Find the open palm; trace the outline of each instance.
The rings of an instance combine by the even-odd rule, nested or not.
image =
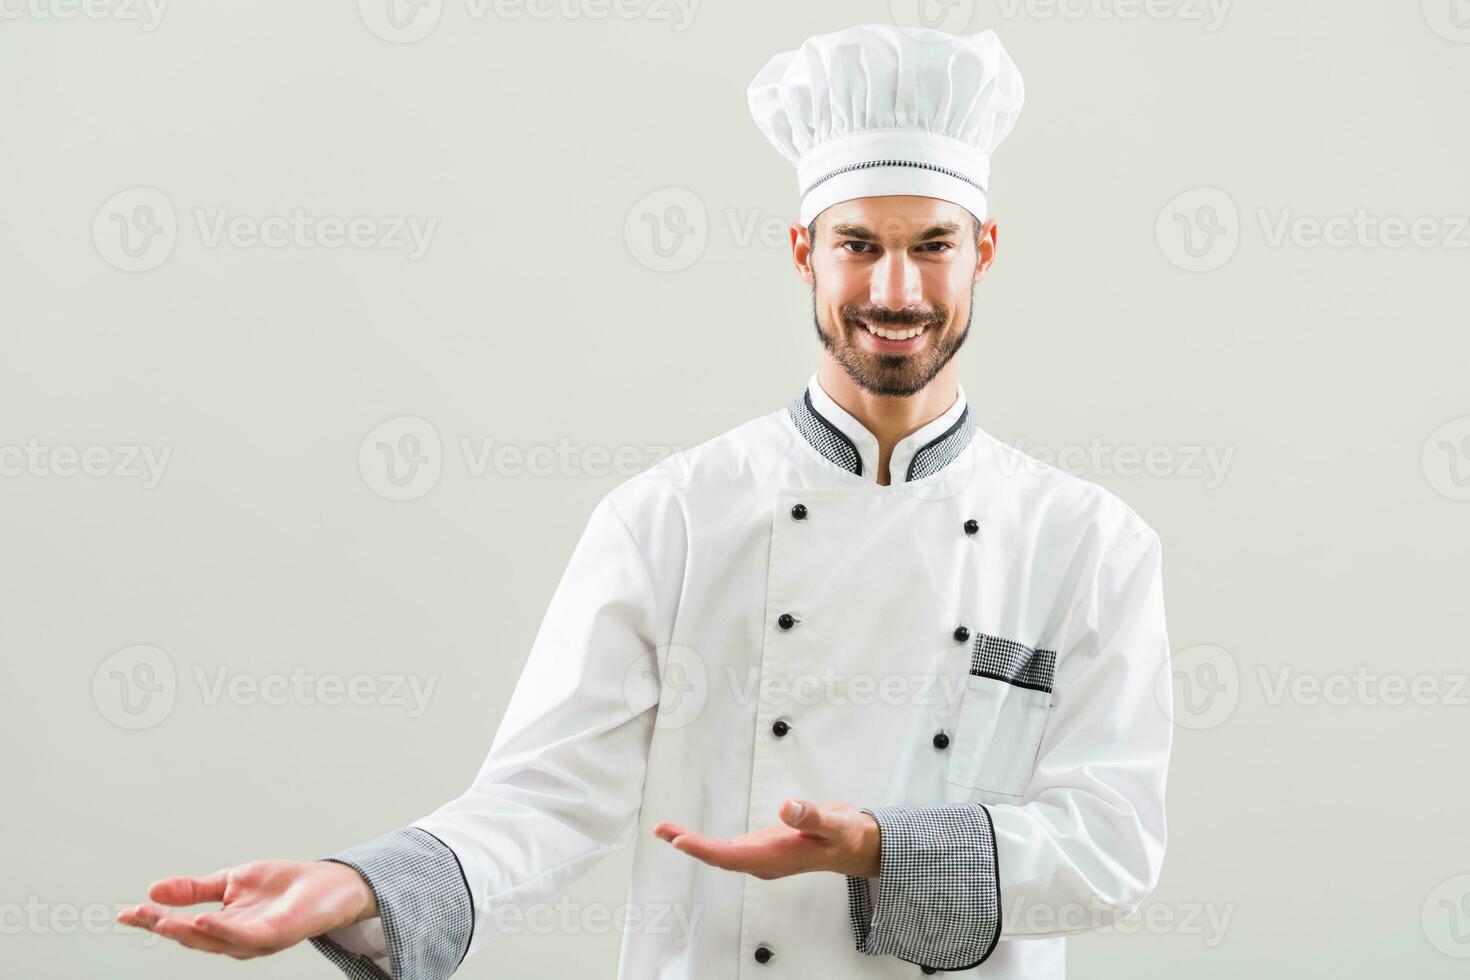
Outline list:
[[[817,806],[802,800],[786,800],[779,814],[783,822],[738,836],[728,841],[700,834],[669,820],[654,826],[653,833],[679,850],[716,867],[767,879],[814,871],[829,871],[874,877],[880,872],[877,822],[848,803],[837,801]]]
[[[203,877],[172,877],[155,882],[149,889],[150,902],[123,911],[118,917],[120,923],[150,930],[188,947],[244,959],[275,953],[310,938],[377,913],[371,890],[355,870],[339,863],[322,861],[307,863],[284,860],[263,860],[235,866]],[[165,906],[186,906],[207,902],[221,902],[218,911],[185,914]]]

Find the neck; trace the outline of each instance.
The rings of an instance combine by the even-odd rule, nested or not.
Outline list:
[[[857,385],[836,360],[824,351],[818,370],[818,382],[833,400],[866,427],[879,441],[879,463],[876,481],[882,485],[890,485],[889,462],[895,444],[942,414],[953,405],[957,396],[956,382],[957,362],[952,358],[921,391],[910,397],[877,395]]]

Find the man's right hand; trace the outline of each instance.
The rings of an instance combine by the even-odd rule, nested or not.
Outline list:
[[[246,959],[275,953],[307,939],[378,914],[374,894],[364,879],[349,866],[333,861],[301,862],[282,860],[265,860],[235,866],[204,877],[172,877],[151,884],[148,894],[151,902],[122,911],[117,922],[146,929],[191,948]],[[207,902],[223,903],[218,911],[184,914],[163,906],[185,906]]]

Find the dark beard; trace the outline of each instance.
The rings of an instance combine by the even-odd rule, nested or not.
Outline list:
[[[863,390],[876,395],[899,397],[909,397],[923,390],[963,346],[968,337],[974,310],[973,296],[964,327],[958,334],[944,337],[912,354],[889,354],[868,351],[849,338],[852,331],[864,329],[859,326],[849,326],[846,322],[836,325],[831,333],[823,329],[817,308],[814,285],[812,295],[814,328],[822,345],[842,367],[851,380]]]

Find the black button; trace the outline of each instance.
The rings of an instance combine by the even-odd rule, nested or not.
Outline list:
[[[778,618],[778,624],[781,629],[788,630],[792,628],[795,623],[795,619],[790,613],[783,613]]]
[[[783,737],[790,729],[788,723],[783,720],[778,720],[772,725],[772,730],[777,737]]]
[[[769,961],[773,954],[771,950],[763,945],[757,947],[754,952],[754,957],[758,963],[765,963]]]
[[[974,519],[967,519],[963,526],[964,530],[967,535],[973,535],[977,533],[979,529],[979,523]]]
[[[808,512],[807,508],[804,504],[798,503],[791,508],[791,515],[794,520],[802,520],[806,518]]]
[[[970,632],[967,627],[961,625],[955,629],[953,634],[954,638],[957,642],[964,642],[970,638]]]
[[[941,731],[935,734],[933,738],[933,743],[935,747],[942,750],[947,748],[950,743],[950,738],[945,732]]]
[[[921,971],[925,974],[933,974],[938,972],[937,968],[932,967],[928,966],[922,966]]]

